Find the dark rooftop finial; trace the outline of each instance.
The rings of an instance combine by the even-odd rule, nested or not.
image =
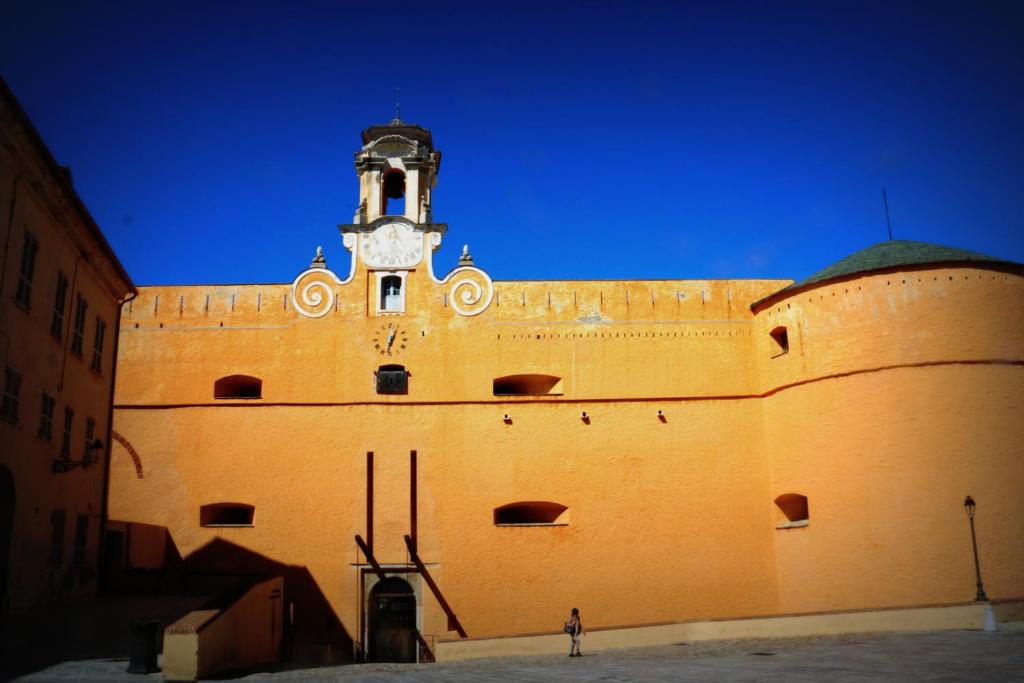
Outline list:
[[[400,112],[400,88],[396,87],[395,117],[392,123],[394,124],[401,123]]]

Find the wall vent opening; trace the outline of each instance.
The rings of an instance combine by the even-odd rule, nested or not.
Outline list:
[[[774,344],[772,357],[777,357],[785,354],[789,352],[789,344],[787,328],[784,326],[778,326],[773,329],[769,333],[775,344]]]
[[[800,494],[789,493],[778,496],[774,502],[782,516],[779,517],[780,523],[775,526],[780,529],[785,528],[793,528],[807,526],[809,522],[808,500],[807,497]]]
[[[262,380],[255,377],[243,375],[233,375],[220,378],[214,383],[214,399],[259,399],[262,395]]]
[[[523,501],[505,505],[494,509],[494,525],[499,526],[561,526],[568,525],[568,507],[554,502],[534,501]]]
[[[493,379],[493,395],[497,396],[540,395],[561,395],[564,391],[561,377],[539,374],[521,374],[501,377]]]
[[[240,503],[215,503],[201,506],[200,511],[200,524],[204,527],[249,526],[253,526],[254,512],[254,506]]]

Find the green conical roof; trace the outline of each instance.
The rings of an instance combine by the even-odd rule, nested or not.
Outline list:
[[[903,266],[936,263],[969,262],[1012,263],[1007,261],[975,252],[923,242],[904,240],[892,240],[876,244],[855,253],[813,274],[795,286],[798,287],[835,278],[862,272],[896,268]]]
[[[923,242],[904,240],[892,240],[876,244],[855,253],[813,274],[802,281],[789,286],[752,304],[752,309],[811,285],[854,274],[931,264],[982,263],[1019,269],[1021,264],[962,249]]]

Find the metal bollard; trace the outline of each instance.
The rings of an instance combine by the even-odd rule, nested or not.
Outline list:
[[[128,673],[146,674],[158,671],[157,663],[158,637],[160,622],[156,620],[133,620],[131,626],[131,639],[130,644]]]

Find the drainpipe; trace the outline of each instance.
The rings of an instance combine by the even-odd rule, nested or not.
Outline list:
[[[138,296],[138,291],[119,301],[117,323],[114,327],[112,355],[113,360],[110,376],[110,387],[105,446],[106,456],[104,460],[103,487],[101,502],[100,524],[97,565],[99,594],[105,594],[109,587],[105,585],[104,567],[103,567],[108,514],[109,479],[110,475],[112,447],[112,426],[114,403],[114,393],[116,385],[116,375],[118,363],[119,343],[122,312],[124,304],[132,300]]]

